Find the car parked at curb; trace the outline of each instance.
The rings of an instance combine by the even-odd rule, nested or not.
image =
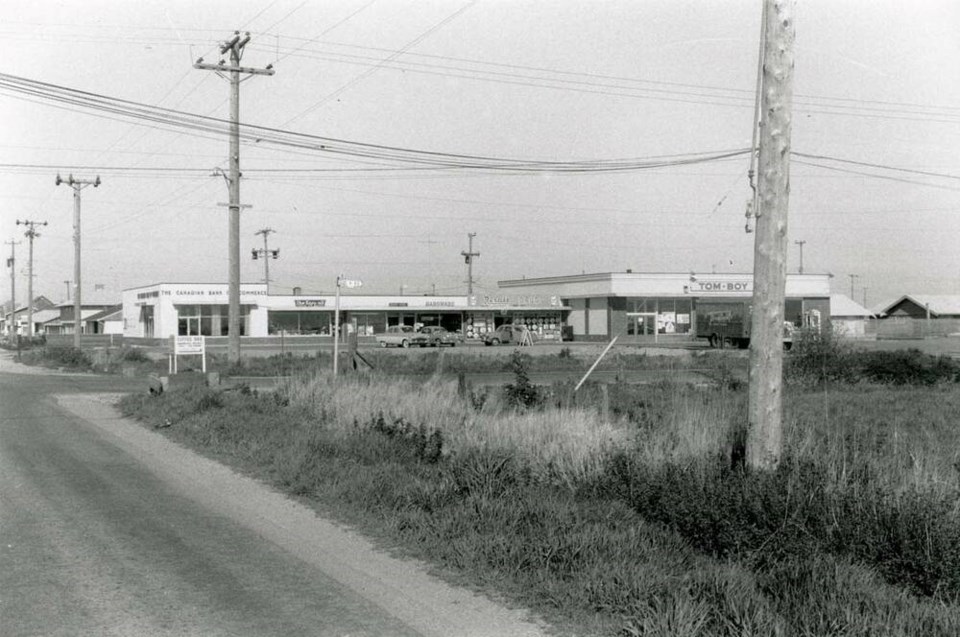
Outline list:
[[[420,329],[420,333],[428,336],[428,345],[434,347],[440,347],[446,345],[453,347],[462,341],[460,335],[456,333],[447,330],[441,326],[426,326]]]
[[[395,325],[387,327],[386,332],[374,335],[380,347],[386,348],[391,346],[405,348],[413,346],[423,347],[428,344],[428,336],[420,332],[416,331],[414,327],[406,325]]]
[[[534,339],[533,333],[524,325],[505,324],[498,327],[492,332],[484,336],[484,344],[488,346],[504,344],[523,346],[524,345],[533,345]]]

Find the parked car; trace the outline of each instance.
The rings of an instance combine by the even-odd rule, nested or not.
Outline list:
[[[405,325],[394,325],[387,328],[386,332],[374,336],[381,347],[386,347],[393,346],[406,348],[412,346],[417,346],[422,347],[428,344],[428,335],[415,331],[414,327]]]
[[[534,334],[526,326],[520,325],[506,324],[498,327],[491,333],[484,336],[484,344],[488,346],[493,345],[505,344],[520,345],[533,345]]]
[[[451,332],[440,326],[426,326],[420,329],[420,333],[428,336],[428,345],[435,347],[440,347],[444,345],[455,346],[462,340],[459,334]]]

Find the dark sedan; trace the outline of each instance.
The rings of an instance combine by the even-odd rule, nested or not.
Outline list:
[[[420,329],[420,333],[427,336],[427,345],[437,347],[448,345],[452,347],[457,345],[461,340],[460,335],[456,333],[451,332],[440,326],[426,326]]]

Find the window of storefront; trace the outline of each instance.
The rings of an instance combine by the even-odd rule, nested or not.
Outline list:
[[[355,322],[358,336],[371,336],[375,334],[384,332],[386,328],[386,317],[381,313],[361,313],[357,312],[352,314],[353,319]]]
[[[274,334],[305,335],[331,335],[332,312],[270,311],[268,315],[268,334]]]
[[[229,334],[229,307],[225,305],[177,305],[178,326],[177,331],[178,335],[220,336]],[[252,305],[241,305],[240,335],[245,335],[248,331],[249,316]]]
[[[659,298],[633,299],[629,301],[627,306],[630,317],[627,324],[627,335],[650,335],[654,333],[667,335],[674,334],[687,334],[691,332],[692,326],[692,308],[690,299]]]

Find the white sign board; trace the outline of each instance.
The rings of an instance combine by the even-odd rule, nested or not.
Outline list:
[[[356,280],[340,279],[340,285],[344,287],[351,288],[357,288],[362,286],[362,280]]]
[[[174,355],[201,355],[205,353],[205,336],[174,336]]]
[[[198,355],[202,356],[202,371],[206,373],[205,336],[193,335],[195,336],[173,336],[173,353],[169,356],[170,360],[169,363],[170,373],[177,374],[177,357],[184,355]]]

